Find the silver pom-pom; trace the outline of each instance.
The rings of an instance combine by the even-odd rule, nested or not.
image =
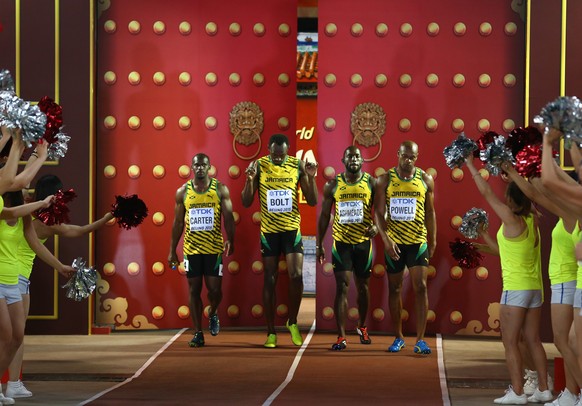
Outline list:
[[[15,91],[15,87],[13,79],[9,71],[5,69],[1,69],[0,72],[0,91],[4,91],[13,92]]]
[[[541,124],[558,129],[563,133],[566,140],[572,140],[579,143],[582,142],[582,102],[576,97],[563,96],[565,97],[560,97],[549,103],[543,108],[538,116],[534,117],[534,123]]]
[[[464,163],[466,158],[473,154],[473,151],[477,150],[478,146],[477,146],[476,142],[466,137],[463,131],[451,145],[445,147],[443,152],[447,166],[451,169],[458,167],[460,168]]]
[[[71,138],[65,134],[59,131],[55,136],[56,141],[49,145],[47,158],[50,160],[56,160],[64,157],[68,149],[68,142]]]
[[[80,301],[87,298],[92,294],[96,287],[98,276],[98,274],[94,267],[87,267],[86,261],[79,257],[73,261],[72,266],[76,271],[63,287],[67,289],[66,295],[67,297],[76,301]]]
[[[500,174],[501,170],[500,166],[504,162],[508,161],[515,165],[515,160],[510,149],[505,146],[506,140],[502,135],[495,137],[493,142],[487,145],[486,149],[480,151],[480,160],[486,163],[486,168],[492,175],[497,176]]]
[[[488,226],[488,217],[486,212],[482,209],[475,207],[466,212],[462,219],[462,222],[458,229],[461,234],[465,237],[470,239],[474,239],[478,238],[479,234],[477,230],[482,223],[485,230]]]
[[[28,148],[41,139],[44,135],[47,118],[37,105],[32,105],[28,102],[18,97],[14,94],[9,92],[0,92],[0,124],[12,129],[18,128],[22,129],[22,140]]]

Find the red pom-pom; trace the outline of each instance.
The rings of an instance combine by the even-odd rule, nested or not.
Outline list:
[[[529,178],[532,177],[539,177],[541,174],[541,166],[542,154],[541,145],[531,145],[525,146],[522,150],[518,152],[516,156],[516,160],[515,169],[521,176]]]
[[[530,145],[535,145],[542,144],[543,136],[537,127],[533,126],[524,127],[518,127],[511,131],[506,141],[506,147],[510,149],[514,157],[527,146]]]
[[[453,258],[458,261],[459,265],[463,268],[469,269],[479,266],[483,257],[476,247],[469,241],[463,240],[456,238],[454,242],[449,242],[449,245]]]
[[[35,213],[35,217],[37,218],[45,224],[49,226],[57,224],[69,223],[69,209],[66,205],[77,196],[73,189],[70,189],[66,191],[59,190],[55,194],[51,206],[39,210]]]
[[[119,226],[128,229],[135,227],[142,223],[145,218],[148,214],[148,210],[143,200],[139,199],[136,194],[129,196],[116,196],[116,202],[112,206],[113,208],[111,212],[116,219]]]
[[[45,128],[46,128],[43,138],[50,144],[54,143],[56,140],[55,136],[59,131],[63,124],[62,113],[62,107],[58,104],[54,102],[54,100],[47,96],[45,96],[39,101],[38,106],[42,112],[46,114],[47,120]]]
[[[494,139],[500,135],[493,131],[488,131],[480,136],[478,140],[476,141],[478,148],[478,149],[473,152],[474,157],[480,157],[480,152],[481,150],[485,150],[487,149],[487,145],[492,143],[496,140]]]

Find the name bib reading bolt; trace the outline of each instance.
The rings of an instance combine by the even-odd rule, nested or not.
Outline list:
[[[279,212],[277,213],[291,212],[293,207],[292,196],[292,190],[267,190],[267,207],[269,212]]]
[[[393,221],[414,221],[416,213],[417,200],[413,198],[390,198],[390,216]]]
[[[345,224],[362,223],[364,215],[363,208],[363,201],[359,200],[353,201],[342,201],[338,202],[338,206],[339,212],[338,212],[340,224]]]
[[[214,229],[214,208],[193,208],[189,210],[189,218],[190,230],[191,232],[202,231],[210,231]]]

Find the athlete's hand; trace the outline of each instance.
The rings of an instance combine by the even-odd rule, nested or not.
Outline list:
[[[400,258],[400,250],[398,246],[393,240],[390,239],[385,247],[385,251],[389,257],[393,259],[394,261],[398,261]]]
[[[320,264],[323,264],[325,260],[325,250],[323,247],[317,246],[316,247],[316,257]]]
[[[318,167],[318,163],[316,162],[305,161],[305,173],[308,175],[313,177],[316,176],[317,171]]]
[[[371,225],[373,226],[368,227],[365,233],[365,236],[370,238],[374,238],[378,233],[378,229],[376,225]]]
[[[225,256],[228,256],[234,253],[234,244],[232,244],[230,240],[226,240],[225,242],[224,240],[224,247],[223,252]]]
[[[255,159],[255,161],[250,162],[248,167],[246,168],[245,173],[248,181],[254,181],[255,178],[257,174],[257,167],[258,163]]]
[[[60,273],[60,274],[68,278],[72,277],[75,273],[77,271],[72,267],[68,265],[63,265],[62,268],[56,270]]]
[[[168,257],[168,262],[169,266],[172,270],[176,270],[177,269],[179,265],[179,261],[176,254],[175,253],[171,253]]]

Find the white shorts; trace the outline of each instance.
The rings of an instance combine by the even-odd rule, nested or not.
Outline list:
[[[25,295],[30,294],[30,283],[29,279],[21,275],[19,275],[18,285],[21,295]]]
[[[573,307],[576,308],[582,308],[582,289],[578,288],[576,288],[574,299]]]
[[[22,296],[20,292],[17,284],[11,285],[4,284],[0,284],[0,299],[5,299],[8,306],[9,305],[22,301]]]
[[[555,284],[551,285],[552,296],[551,297],[551,304],[558,304],[573,305],[574,301],[574,297],[576,289],[576,285],[577,281],[574,280],[563,283]]]
[[[542,306],[542,290],[507,290],[502,292],[500,304],[519,307],[528,308],[537,308]]]

